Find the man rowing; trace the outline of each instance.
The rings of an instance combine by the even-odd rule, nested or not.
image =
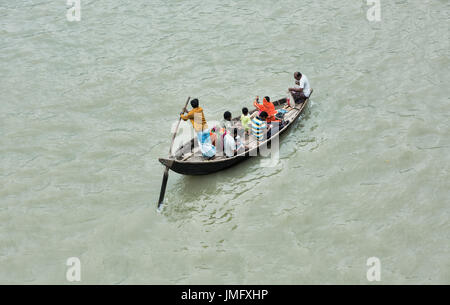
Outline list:
[[[305,101],[310,96],[311,90],[310,84],[308,79],[306,75],[302,74],[299,72],[295,72],[294,74],[295,82],[295,86],[293,87],[288,89],[295,101],[295,103],[301,103]]]
[[[183,114],[188,111],[184,108],[180,115],[184,121],[190,120],[197,135],[198,144],[201,150],[202,154],[205,158],[211,158],[215,156],[216,150],[211,141],[210,134],[206,120],[204,115],[203,110],[199,105],[198,99],[193,99],[191,102],[192,110],[186,115]]]

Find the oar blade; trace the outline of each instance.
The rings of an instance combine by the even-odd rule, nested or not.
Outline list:
[[[169,171],[169,167],[166,167],[165,171],[164,172],[161,188],[160,195],[157,208],[159,212],[160,211],[161,211],[163,205],[165,194],[168,179]]]

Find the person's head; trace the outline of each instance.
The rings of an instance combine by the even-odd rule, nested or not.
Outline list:
[[[259,116],[260,116],[261,119],[266,120],[268,117],[268,113],[266,111],[262,111]]]
[[[193,99],[192,101],[191,99],[191,103],[190,101],[192,107],[195,108],[197,108],[199,106],[199,102],[198,99]]]
[[[244,115],[248,115],[248,111],[249,112],[247,107],[243,107],[245,108],[242,108],[242,112]]]
[[[238,135],[238,129],[237,128],[233,128],[233,138],[235,138],[235,140]]]
[[[227,111],[224,113],[224,119],[228,121],[231,121],[232,116],[231,112]]]
[[[295,72],[294,74],[294,78],[297,80],[300,80],[302,76],[303,75],[299,72]]]
[[[268,102],[270,102],[270,97],[266,96],[264,99]]]

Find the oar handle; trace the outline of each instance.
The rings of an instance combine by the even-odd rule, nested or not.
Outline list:
[[[169,157],[173,156],[172,155],[172,149],[177,133],[181,120],[181,117],[180,117],[175,130],[173,135],[171,145],[170,144]],[[190,100],[190,98],[189,96],[183,109],[185,112]]]

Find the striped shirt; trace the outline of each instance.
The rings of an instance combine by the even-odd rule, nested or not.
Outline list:
[[[252,119],[252,134],[260,141],[264,139],[266,128],[267,130],[267,125],[265,121],[260,119],[261,118],[257,117]]]

